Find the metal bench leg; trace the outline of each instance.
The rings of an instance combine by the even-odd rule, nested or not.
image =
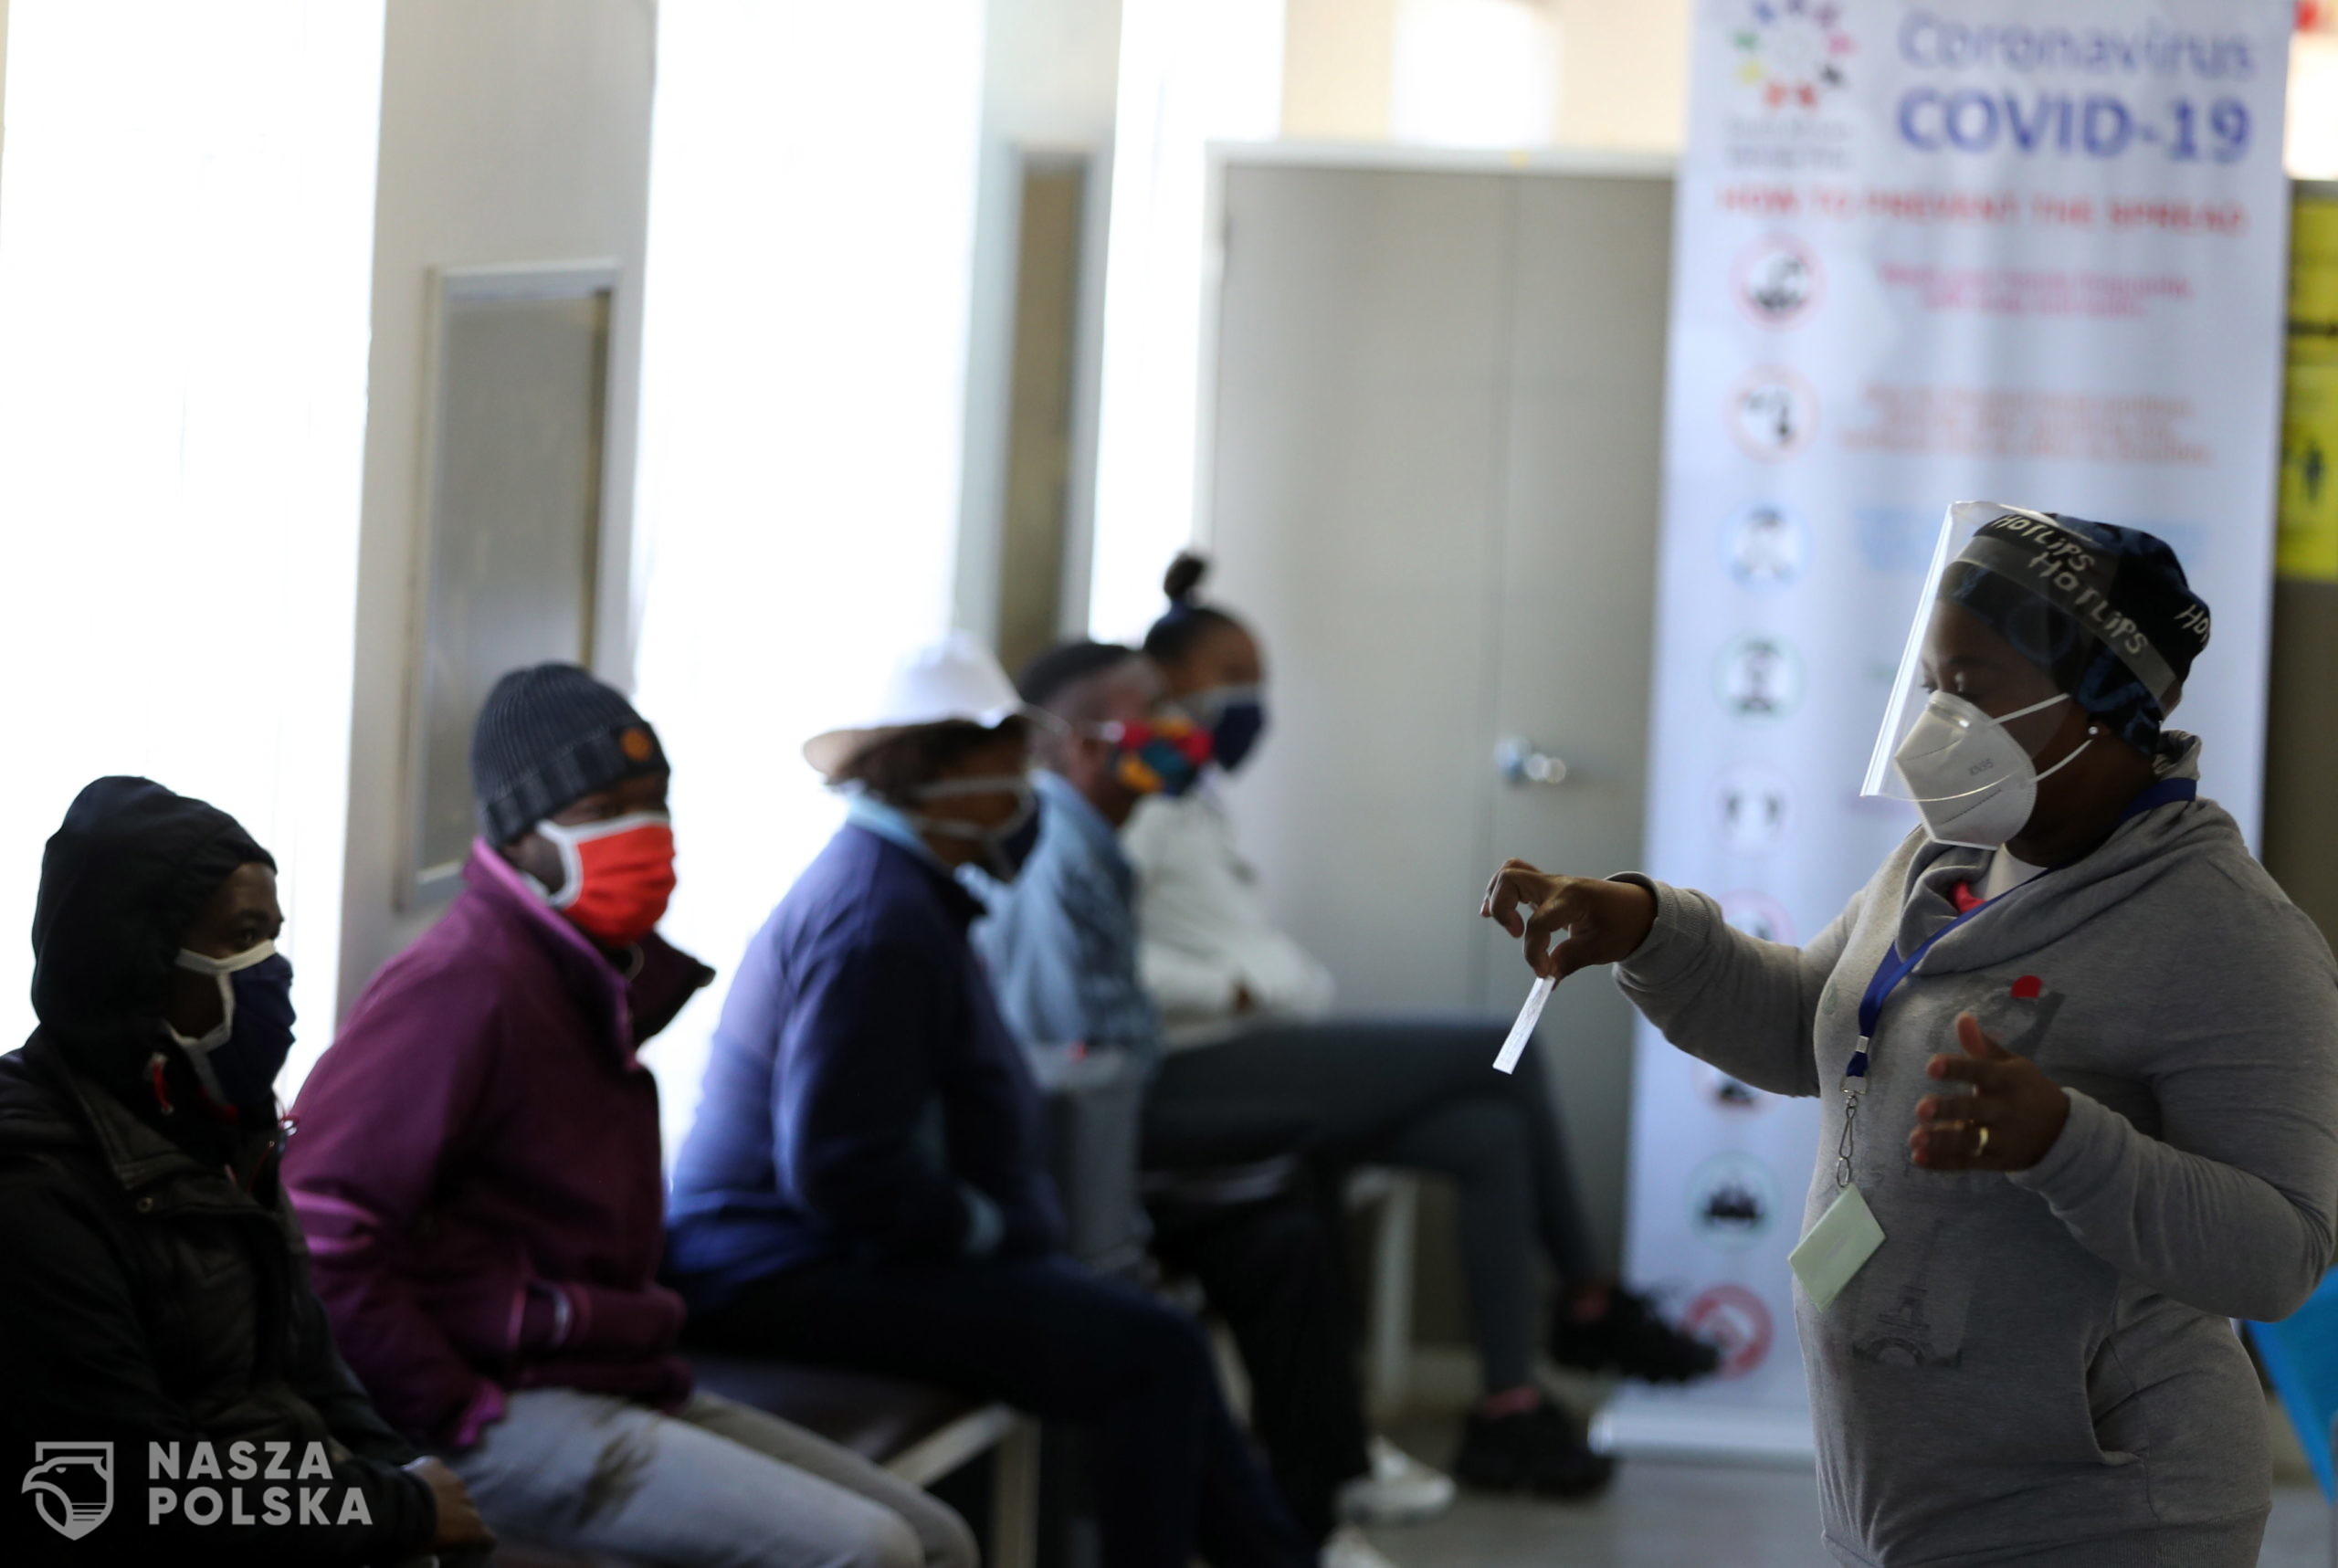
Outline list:
[[[995,1449],[992,1539],[989,1558],[990,1568],[1035,1568],[1037,1555],[1039,1465],[1039,1428],[1036,1420],[1019,1415]]]

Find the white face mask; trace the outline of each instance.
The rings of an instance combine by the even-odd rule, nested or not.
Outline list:
[[[974,841],[982,847],[986,869],[1004,882],[1013,880],[1036,843],[1039,801],[1029,773],[970,776],[936,782],[918,791],[917,799],[922,801],[990,795],[1011,795],[1016,806],[1010,817],[989,826],[961,819],[907,813],[912,825],[923,832]]]
[[[1933,839],[1944,844],[1987,848],[2000,847],[2024,830],[2034,810],[2038,783],[2069,764],[2091,744],[2096,729],[2072,752],[2041,773],[2025,748],[2006,730],[2004,723],[2069,700],[2064,693],[2001,716],[1991,716],[1962,696],[1936,691],[1893,755],[1894,763]]]
[[[221,1020],[200,1038],[190,1038],[165,1024],[174,1039],[196,1058],[199,1071],[209,1052],[222,1045],[232,1036],[236,1020],[236,997],[230,976],[273,958],[277,951],[273,941],[266,941],[226,959],[217,959],[186,949],[181,949],[174,959],[175,967],[216,978],[221,1001]]]

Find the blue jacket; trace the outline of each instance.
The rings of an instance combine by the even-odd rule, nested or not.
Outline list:
[[[968,932],[983,904],[921,851],[857,822],[841,829],[785,896],[743,956],[711,1046],[697,1119],[678,1156],[670,1202],[670,1268],[693,1306],[713,1307],[753,1279],[830,1258],[936,1258],[1052,1250],[1060,1232],[1059,1210],[1046,1163],[1043,1105],[1018,1044],[1000,1017]]]
[[[976,929],[975,942],[991,966],[1002,1008],[1012,1025],[1033,1044],[1122,1047],[1150,1069],[1162,1055],[1161,1013],[1140,979],[1134,872],[1112,826],[1075,787],[1057,773],[1041,772],[1036,781],[1044,806],[1039,841],[1012,885],[987,894],[988,915]]]

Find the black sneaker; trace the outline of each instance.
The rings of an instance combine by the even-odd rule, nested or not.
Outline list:
[[[1557,1499],[1584,1499],[1606,1488],[1614,1472],[1614,1459],[1590,1451],[1575,1421],[1553,1403],[1547,1400],[1531,1411],[1495,1416],[1469,1414],[1452,1474],[1464,1486],[1489,1491],[1528,1491]]]
[[[1555,1314],[1550,1349],[1553,1359],[1562,1365],[1590,1372],[1614,1371],[1625,1376],[1653,1384],[1689,1383],[1712,1374],[1722,1363],[1719,1347],[1684,1333],[1657,1316],[1648,1297],[1617,1288],[1610,1292],[1607,1310],[1600,1318],[1585,1322],[1574,1321],[1564,1305]]]

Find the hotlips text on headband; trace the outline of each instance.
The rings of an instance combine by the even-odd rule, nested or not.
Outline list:
[[[1967,614],[2069,694],[2098,731],[2147,754],[2157,752],[2163,721],[2181,695],[2182,680],[2208,636],[2207,612],[2185,584],[2180,566],[2163,542],[2143,532],[1989,502],[1959,501],[1946,509],[1860,789],[1862,795],[1904,799],[1893,763],[1910,760],[1901,748],[1932,705],[1924,664],[1943,612]],[[1969,794],[1972,784],[1918,790],[1943,799]],[[1957,830],[1944,836],[1949,842],[1979,843],[1979,837]]]
[[[554,846],[561,858],[563,882],[547,900],[578,928],[607,948],[623,949],[639,942],[653,931],[666,911],[676,885],[674,840],[669,813],[647,810],[590,824],[564,825],[546,820],[537,824],[535,831]]]

